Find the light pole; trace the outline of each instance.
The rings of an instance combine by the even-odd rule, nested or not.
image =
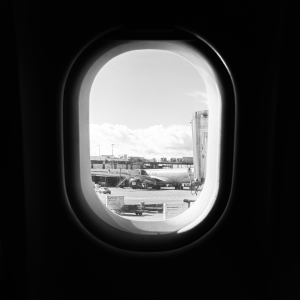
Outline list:
[[[98,145],[99,149],[99,161],[100,159],[100,145]]]
[[[112,160],[113,158],[113,148],[115,144],[111,144],[112,150]]]
[[[111,144],[112,150],[112,159],[113,169],[114,167],[113,154],[113,148],[115,144]]]

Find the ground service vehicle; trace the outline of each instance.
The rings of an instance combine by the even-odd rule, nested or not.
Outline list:
[[[99,193],[107,194],[111,194],[111,192],[108,188],[104,187],[100,187],[98,190]]]
[[[52,299],[83,299],[104,298],[108,290],[112,299],[127,298],[129,285],[144,286],[155,280],[155,291],[150,294],[157,299],[180,299],[192,294],[201,299],[299,299],[298,276],[295,271],[299,269],[298,216],[295,193],[298,183],[293,171],[299,169],[299,146],[297,142],[299,119],[294,105],[297,97],[293,87],[297,86],[289,67],[297,68],[293,48],[297,26],[289,26],[290,14],[283,0],[265,6],[262,2],[214,1],[184,1],[177,5],[174,1],[142,2],[123,1],[77,2],[13,1],[2,2],[3,42],[2,71],[4,75],[2,110],[2,146],[5,150],[1,167],[4,177],[2,191],[9,195],[1,200],[0,215],[1,224],[0,249],[0,299],[15,299],[45,300]],[[233,157],[223,166],[231,169],[223,179],[230,178],[230,183],[224,187],[228,200],[225,210],[215,213],[221,218],[214,224],[203,223],[209,230],[204,234],[198,226],[183,235],[179,242],[170,239],[170,246],[164,246],[167,238],[160,237],[161,245],[151,244],[149,236],[120,233],[114,236],[106,225],[102,227],[103,241],[96,237],[97,233],[90,224],[95,219],[84,219],[80,204],[70,206],[71,201],[77,194],[77,188],[68,183],[66,174],[80,172],[80,168],[70,162],[77,159],[76,147],[66,152],[66,129],[72,136],[72,130],[65,127],[64,86],[71,68],[87,45],[103,34],[124,26],[126,35],[130,39],[140,38],[154,40],[172,38],[172,26],[193,32],[214,47],[232,75],[236,93],[236,106],[231,121],[223,124],[224,128],[235,127],[226,142],[232,150],[221,154]],[[51,188],[45,192],[45,182],[51,182]],[[231,110],[225,104],[223,108],[231,116]],[[133,267],[132,261],[138,261],[139,269]],[[14,188],[18,180],[18,191]],[[136,248],[141,240],[143,245]]]

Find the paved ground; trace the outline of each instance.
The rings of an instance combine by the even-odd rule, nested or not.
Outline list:
[[[166,187],[159,190],[154,190],[150,189],[146,190],[142,189],[120,188],[109,188],[111,191],[111,195],[124,196],[125,205],[139,204],[139,202],[143,201],[147,204],[159,204],[171,202],[181,202],[185,199],[192,200],[196,200],[199,195],[192,195],[188,187],[183,190],[175,190],[173,186],[170,188]],[[136,216],[135,213],[122,213],[122,217],[130,219],[139,220],[163,220],[163,213],[153,212],[149,212],[143,212],[143,216]],[[105,204],[106,195],[97,193],[100,200]]]

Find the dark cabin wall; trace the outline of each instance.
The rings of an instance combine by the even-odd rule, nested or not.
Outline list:
[[[3,87],[10,100],[2,102],[6,112],[3,116],[3,137],[6,152],[3,173],[7,175],[2,185],[10,193],[1,204],[1,239],[3,296],[9,299],[71,299],[75,296],[87,299],[92,297],[104,298],[104,291],[109,290],[111,298],[149,295],[160,298],[190,295],[195,288],[200,298],[211,299],[228,296],[241,299],[296,299],[296,274],[299,266],[297,236],[298,231],[296,203],[297,179],[291,171],[299,167],[297,139],[299,123],[295,107],[295,79],[289,72],[295,61],[292,50],[288,13],[283,2],[269,6],[256,3],[202,1],[195,7],[187,2],[176,4],[168,2],[159,3],[108,2],[95,5],[87,2],[64,4],[57,2],[14,1],[12,6],[8,1],[4,6],[4,23],[9,25],[4,31],[6,40],[4,69],[8,79]],[[74,221],[68,205],[64,181],[61,99],[64,84],[69,68],[81,49],[101,33],[116,25],[141,23],[146,21],[170,23],[197,31],[220,53],[232,74],[237,90],[237,121],[234,184],[228,209],[223,219],[204,239],[184,248],[164,253],[138,253],[121,250],[98,242]],[[160,288],[148,288],[149,283]],[[49,167],[45,173],[44,160]],[[17,189],[16,184],[16,169],[18,174]],[[16,165],[14,157],[19,157]]]

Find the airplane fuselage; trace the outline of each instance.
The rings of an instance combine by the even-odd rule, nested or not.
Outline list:
[[[151,183],[156,185],[163,184],[173,184],[190,183],[194,178],[194,168],[187,169],[189,168],[179,168],[177,169],[137,169],[133,170],[125,169],[92,169],[92,174],[96,175],[101,175],[105,177],[126,177],[130,176],[131,177],[130,181],[137,181]]]
[[[144,170],[146,174],[152,178],[157,178],[159,182],[161,180],[165,183],[190,183],[190,180],[193,180],[194,178],[193,168],[191,168],[191,173],[189,177],[188,169],[186,168],[179,168],[177,169],[150,169]]]

